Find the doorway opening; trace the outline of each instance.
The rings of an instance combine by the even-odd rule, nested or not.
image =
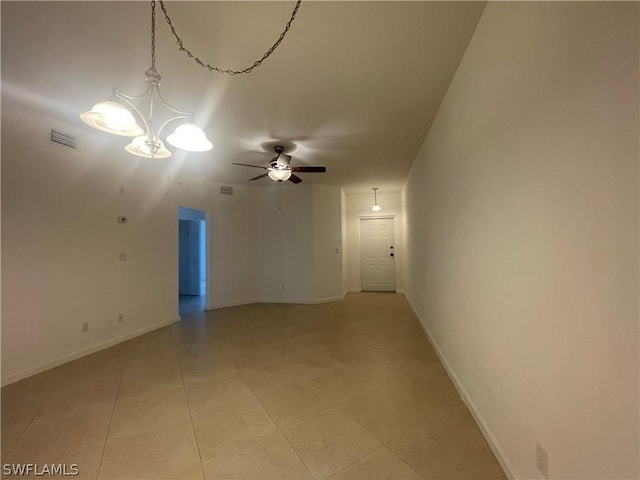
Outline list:
[[[178,214],[179,231],[178,254],[178,281],[179,315],[187,315],[203,311],[207,303],[208,289],[207,250],[208,214],[204,211],[186,207],[180,206]]]

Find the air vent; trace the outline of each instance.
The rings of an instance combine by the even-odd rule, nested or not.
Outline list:
[[[76,138],[70,135],[55,129],[51,129],[50,136],[50,140],[55,143],[71,148],[75,149],[77,144]]]
[[[233,187],[229,186],[221,186],[220,189],[220,194],[229,195],[233,195]]]

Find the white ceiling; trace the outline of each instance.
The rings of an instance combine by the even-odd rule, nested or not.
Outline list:
[[[178,109],[194,111],[196,120],[214,144],[214,151],[185,156],[185,174],[203,176],[217,182],[269,186],[270,179],[246,182],[260,171],[230,164],[234,162],[265,164],[273,156],[270,147],[282,142],[293,156],[292,165],[326,165],[327,174],[300,174],[304,181],[342,186],[348,193],[365,192],[376,186],[382,191],[399,191],[432,121],[484,7],[484,2],[381,2],[303,1],[291,30],[276,52],[250,75],[228,77],[206,71],[179,52],[158,4],[156,65],[163,78],[161,91],[166,100]],[[3,96],[28,91],[59,105],[75,123],[78,114],[109,95],[113,86],[133,95],[144,90],[144,72],[150,64],[150,3],[142,2],[1,2]],[[167,9],[186,46],[206,62],[229,68],[247,67],[275,41],[290,15],[295,2],[167,2]],[[113,142],[128,143],[121,136]]]

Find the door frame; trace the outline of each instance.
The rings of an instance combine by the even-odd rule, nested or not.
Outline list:
[[[212,276],[212,261],[211,250],[212,241],[211,234],[212,230],[211,219],[211,214],[209,210],[204,210],[200,208],[188,206],[184,204],[179,204],[177,210],[178,223],[176,221],[176,226],[177,230],[176,235],[176,240],[178,243],[178,247],[176,253],[177,257],[176,274],[176,278],[179,283],[179,231],[180,207],[182,207],[193,210],[197,210],[204,213],[205,250],[205,298],[204,309],[208,310],[212,309],[212,289],[213,285]]]
[[[362,228],[361,220],[388,219],[393,219],[394,242],[394,292],[398,293],[397,272],[398,249],[395,247],[397,243],[396,234],[396,227],[395,214],[386,214],[384,215],[359,215],[358,232],[358,247],[359,251],[358,260],[360,266],[359,270],[360,276],[360,291],[363,291],[363,278],[362,269],[363,265],[362,260],[362,242],[361,235]]]

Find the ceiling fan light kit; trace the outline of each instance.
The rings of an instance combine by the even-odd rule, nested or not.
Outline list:
[[[291,176],[291,172],[290,170],[278,169],[274,169],[276,168],[269,170],[268,175],[272,180],[280,182],[288,180]]]
[[[276,155],[269,163],[268,167],[263,166],[239,163],[235,162],[232,164],[267,170],[267,173],[249,179],[249,181],[257,180],[267,176],[277,182],[282,182],[288,180],[294,183],[301,183],[302,179],[295,175],[294,172],[319,173],[326,173],[326,167],[314,166],[290,167],[291,156],[284,153],[284,146],[276,144],[273,148]]]

